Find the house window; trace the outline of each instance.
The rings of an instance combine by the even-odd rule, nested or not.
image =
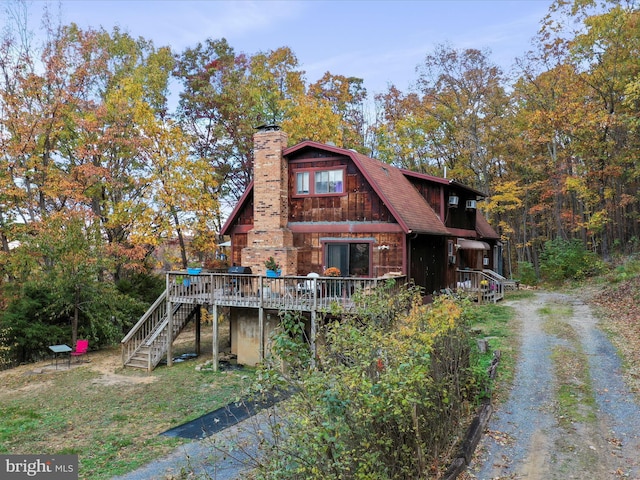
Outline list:
[[[309,171],[299,172],[296,175],[296,193],[299,195],[307,195],[310,193],[309,188]]]
[[[315,194],[339,193],[343,193],[343,169],[338,170],[318,171],[314,174],[315,179]]]
[[[326,244],[326,267],[335,267],[339,268],[343,276],[364,276],[366,277],[370,275],[370,257],[371,243],[344,243],[332,242]]]
[[[325,170],[305,170],[296,172],[296,186],[295,195],[332,195],[344,193],[344,168],[339,169]]]

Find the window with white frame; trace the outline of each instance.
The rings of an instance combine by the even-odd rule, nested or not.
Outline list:
[[[323,170],[305,170],[296,172],[296,184],[295,191],[296,195],[332,195],[344,193],[344,168],[339,169]]]
[[[308,170],[303,172],[298,172],[296,175],[296,194],[301,195],[307,195],[310,193],[309,186],[309,174]]]

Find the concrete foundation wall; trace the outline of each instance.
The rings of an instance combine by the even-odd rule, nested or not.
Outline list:
[[[236,355],[238,364],[250,366],[254,366],[260,363],[260,347],[259,310],[255,309],[232,308],[230,317],[232,353]],[[278,314],[274,311],[264,311],[264,336],[263,340],[265,348],[265,356],[270,350],[269,339],[272,333],[278,325]]]

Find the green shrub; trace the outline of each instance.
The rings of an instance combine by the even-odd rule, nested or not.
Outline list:
[[[374,295],[369,304],[369,319],[357,316],[328,321],[318,332],[319,340],[315,359],[303,353],[310,350],[305,338],[303,318],[290,314],[285,315],[280,329],[273,339],[274,361],[264,366],[258,376],[260,388],[278,386],[296,391],[283,408],[283,421],[272,427],[266,460],[258,469],[258,479],[388,479],[423,478],[441,454],[451,448],[452,439],[461,433],[461,421],[487,387],[486,373],[471,363],[471,343],[466,317],[467,303],[440,296],[432,305],[422,306],[419,295],[405,293]],[[409,301],[399,310],[399,297]],[[280,366],[280,359],[288,359],[287,368]]]
[[[538,285],[538,277],[536,273],[535,269],[532,263],[523,261],[518,263],[518,275],[521,283],[527,285]]]
[[[48,313],[48,306],[54,301],[51,292],[34,283],[29,283],[23,288],[21,295],[14,299],[0,315],[0,329],[3,333],[3,341],[7,357],[5,361],[9,363],[18,363],[36,361],[50,354],[49,345],[68,342],[68,320]]]
[[[540,257],[540,269],[543,280],[553,283],[559,283],[565,280],[580,280],[598,273],[603,270],[603,263],[599,258],[595,252],[588,251],[580,240],[576,239],[568,240],[557,238],[546,243]]]
[[[12,297],[4,311],[0,312],[0,347],[1,363],[9,365],[14,363],[33,362],[50,355],[49,346],[56,344],[72,344],[71,320],[74,313],[74,306],[67,297],[63,296],[49,283],[41,281],[30,281],[23,284],[12,293]],[[89,338],[91,348],[106,345],[112,345],[120,341],[124,334],[144,313],[149,304],[133,296],[125,295],[117,290],[110,284],[97,282],[82,291],[83,300],[79,305],[77,338]]]
[[[612,272],[608,276],[609,280],[615,283],[630,280],[636,277],[640,274],[640,259],[633,257],[631,257],[621,264],[615,267]]]

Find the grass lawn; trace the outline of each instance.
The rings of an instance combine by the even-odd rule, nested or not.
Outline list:
[[[496,304],[492,303],[474,306],[472,310],[473,314],[471,326],[477,337],[487,339],[489,348],[486,354],[482,356],[480,360],[483,367],[487,369],[493,358],[493,353],[498,350],[501,352],[500,364],[498,368],[498,380],[494,386],[494,396],[499,400],[503,399],[513,381],[516,363],[519,352],[520,342],[519,334],[520,328],[519,320],[515,316],[514,309],[502,302]],[[535,293],[525,290],[505,292],[505,301],[516,301],[531,298]]]
[[[0,454],[78,454],[80,463],[79,479],[106,479],[129,472],[169,452],[187,440],[160,436],[161,432],[196,418],[241,397],[253,375],[253,370],[248,368],[232,371],[215,372],[194,370],[197,364],[204,362],[203,358],[177,363],[172,367],[160,366],[150,374],[139,370],[120,368],[120,349],[115,348],[89,354],[90,362],[67,369],[52,370],[47,364],[28,365],[0,373]],[[178,344],[176,354],[182,353]]]

